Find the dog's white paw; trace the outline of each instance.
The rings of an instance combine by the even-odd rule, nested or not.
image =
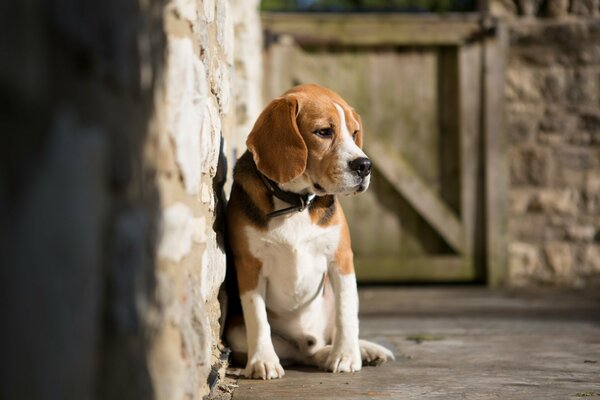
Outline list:
[[[285,374],[284,370],[281,365],[279,360],[276,355],[275,357],[267,357],[265,358],[255,357],[249,360],[244,371],[244,376],[253,379],[261,379],[265,380],[270,379],[277,379],[282,378]]]
[[[315,359],[317,363],[322,369],[336,373],[345,372],[353,372],[360,371],[362,367],[362,363],[360,350],[358,346],[347,346],[337,349],[329,345],[319,350],[315,355]]]
[[[359,342],[362,361],[366,364],[373,365],[379,365],[387,361],[391,360],[395,360],[395,356],[391,351],[384,347],[375,343],[368,341],[364,340],[360,340]]]

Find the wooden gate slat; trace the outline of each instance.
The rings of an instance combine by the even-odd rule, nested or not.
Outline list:
[[[482,66],[482,46],[478,43],[472,43],[458,48],[458,78],[459,108],[458,112],[460,123],[459,127],[460,147],[459,151],[460,165],[460,202],[461,216],[465,229],[467,245],[471,252],[475,253],[475,264],[479,267],[483,266],[482,258],[483,242],[483,204],[481,200],[483,192],[483,176],[481,172],[483,167],[481,139],[481,110],[482,80],[481,76]]]
[[[432,256],[403,259],[398,259],[394,257],[372,257],[364,256],[355,260],[355,268],[359,271],[362,282],[376,282],[389,281],[390,279],[401,280],[406,280],[414,282],[454,282],[467,281],[471,280],[469,272],[472,266],[468,260],[461,256],[436,255],[438,256]]]
[[[508,196],[507,192],[509,187],[508,166],[506,155],[507,140],[505,134],[504,113],[505,64],[508,35],[505,26],[498,23],[496,36],[488,38],[483,43],[485,56],[484,73],[484,146],[485,172],[486,236],[487,278],[489,285],[496,286],[504,283],[507,273],[507,249],[508,241],[507,234]]]
[[[400,154],[393,153],[383,145],[377,142],[368,144],[368,153],[374,165],[389,182],[440,235],[452,248],[460,254],[468,253],[465,241],[464,227],[456,215],[426,184]]]
[[[287,34],[294,36],[298,43],[302,45],[323,45],[378,46],[423,45],[427,46],[438,45],[460,45],[478,36],[481,31],[480,17],[476,14],[465,14],[457,16],[447,16],[440,18],[435,15],[420,15],[418,19],[409,15],[394,13],[365,13],[355,14],[262,12],[262,19],[263,27],[270,35]]]

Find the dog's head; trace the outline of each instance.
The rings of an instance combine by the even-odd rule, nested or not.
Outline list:
[[[308,84],[297,86],[269,103],[256,122],[246,142],[259,171],[272,180],[281,184],[282,188],[299,192],[310,192],[318,195],[359,193],[365,191],[369,186],[371,163],[362,150],[363,135],[361,119],[357,113],[335,92],[317,85]]]

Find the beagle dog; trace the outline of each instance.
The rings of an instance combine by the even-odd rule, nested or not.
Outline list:
[[[282,365],[294,363],[317,366],[332,372],[358,372],[364,363],[378,364],[394,358],[392,353],[380,345],[359,339],[358,298],[348,224],[336,195],[362,193],[369,187],[371,163],[362,150],[363,134],[360,116],[337,94],[319,85],[308,84],[295,87],[269,103],[257,120],[246,142],[248,149],[236,163],[231,195],[227,208],[228,240],[237,278],[243,316],[229,317],[224,334],[235,360],[247,364],[243,374],[248,378],[269,379],[280,378],[285,374]]]

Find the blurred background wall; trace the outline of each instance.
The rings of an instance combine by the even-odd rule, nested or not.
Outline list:
[[[520,0],[460,1],[426,0],[396,1],[360,0],[264,0],[263,22],[266,30],[265,97],[272,97],[294,84],[314,81],[335,88],[361,112],[366,129],[366,147],[375,165],[371,191],[345,202],[353,237],[359,277],[363,282],[477,282],[515,286],[546,285],[575,287],[598,286],[600,273],[600,211],[599,207],[600,135],[600,2],[593,0]]]
[[[498,1],[492,3],[492,10],[505,18],[510,28],[510,45],[507,62],[506,109],[507,120],[508,156],[510,164],[510,209],[509,226],[510,282],[514,285],[547,284],[576,287],[600,285],[600,16],[599,2],[594,0],[551,0],[546,2],[524,1]]]
[[[226,172],[260,105],[260,30],[256,1],[175,0],[171,1],[113,1],[91,2],[18,0],[0,4],[0,88],[1,116],[0,163],[0,292],[2,315],[0,397],[4,399],[57,399],[122,398],[197,399],[208,393],[210,367],[219,368],[219,303],[216,295],[226,272],[221,215]]]

